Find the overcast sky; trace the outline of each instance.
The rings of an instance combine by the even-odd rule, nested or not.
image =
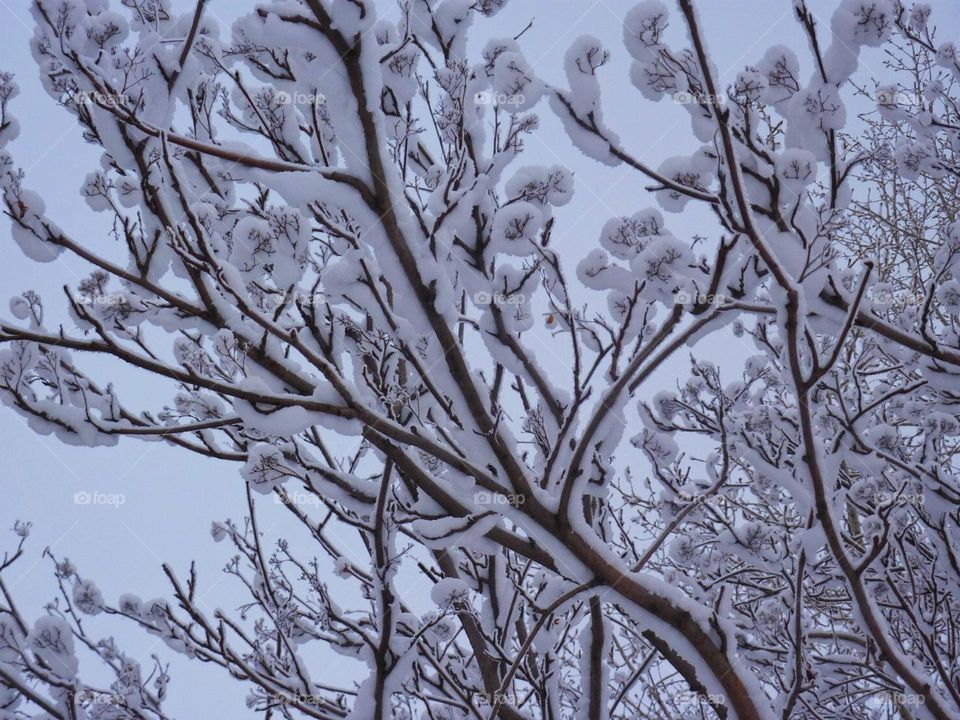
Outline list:
[[[56,591],[49,562],[39,557],[45,545],[74,561],[82,574],[96,580],[110,602],[123,592],[135,591],[144,598],[169,594],[160,566],[164,560],[183,572],[192,558],[198,560],[205,603],[232,609],[236,605],[229,580],[219,582],[228,549],[209,540],[210,520],[243,516],[243,487],[235,465],[200,458],[163,444],[122,440],[117,447],[106,449],[75,448],[33,433],[16,413],[0,407],[3,467],[0,479],[0,532],[11,527],[17,518],[34,522],[28,558],[13,569],[10,582],[22,609],[33,618]],[[622,18],[634,3],[630,0],[513,0],[503,13],[474,27],[471,44],[474,52],[492,35],[515,35],[533,18],[533,26],[520,41],[536,73],[549,82],[565,85],[560,61],[571,41],[584,32],[601,38],[613,55],[604,76],[606,120],[635,155],[655,165],[667,157],[694,149],[686,113],[679,107],[644,100],[626,79],[629,60],[620,40]],[[71,234],[95,249],[112,253],[102,217],[92,215],[77,193],[85,175],[96,167],[98,152],[84,143],[72,119],[43,92],[27,45],[33,29],[28,0],[0,0],[0,70],[15,72],[21,91],[12,108],[22,125],[20,137],[11,145],[17,163],[27,171],[26,185],[45,196],[48,213]],[[600,227],[612,215],[629,214],[656,203],[642,190],[644,183],[632,170],[598,166],[572,149],[544,103],[539,105],[544,130],[528,142],[527,163],[564,163],[577,174],[574,201],[558,210],[555,243],[567,253],[570,268],[597,242]],[[804,63],[806,53],[788,0],[700,0],[704,29],[723,86],[747,63],[756,62],[771,44],[791,45]],[[29,288],[41,292],[53,317],[62,315],[64,284],[76,285],[91,269],[67,254],[44,266],[25,260],[11,238],[6,218],[0,218],[0,236],[5,247],[0,265],[0,314],[7,316],[6,299]],[[242,704],[246,690],[201,665],[175,663],[169,711],[179,718],[197,718],[196,698],[209,700],[201,716],[214,720],[254,717]],[[115,382],[131,405],[156,410],[169,400],[136,381],[137,375],[122,371],[99,377]],[[254,8],[246,0],[212,0],[208,11],[227,29],[234,14]],[[144,657],[165,649],[152,638],[118,631],[130,653]],[[942,0],[934,4],[936,23],[945,28],[960,28],[960,2]],[[666,218],[678,238],[694,234],[701,218],[693,215]],[[122,495],[121,505],[77,504],[77,492]],[[814,0],[808,3],[826,26],[834,0]],[[866,66],[881,70],[879,52],[863,55]],[[0,553],[14,545],[12,532],[0,534]],[[394,0],[380,0],[381,14],[396,14]],[[332,682],[347,669],[331,664],[326,679]],[[107,635],[109,623],[97,622],[91,626]],[[680,43],[679,27],[673,27],[672,44]]]

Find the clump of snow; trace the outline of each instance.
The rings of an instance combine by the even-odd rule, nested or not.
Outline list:
[[[470,598],[470,591],[467,585],[462,580],[455,578],[443,578],[434,584],[430,593],[431,600],[439,607],[446,610],[455,608],[459,605],[468,603]]]

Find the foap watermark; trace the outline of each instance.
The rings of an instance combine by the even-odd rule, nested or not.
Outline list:
[[[270,309],[275,309],[283,306],[306,307],[314,307],[323,305],[327,298],[326,294],[320,291],[308,291],[297,290],[288,292],[273,292],[265,296],[264,305]]]
[[[526,295],[519,293],[492,293],[484,291],[479,291],[473,295],[473,300],[475,304],[479,306],[494,305],[518,305],[523,304],[526,300]]]
[[[284,493],[274,493],[274,503],[279,504],[297,506],[311,505],[320,506],[323,502],[317,495],[301,491],[288,491]]]
[[[723,705],[726,701],[725,697],[720,694],[704,694],[689,690],[682,691],[674,695],[674,702],[680,707],[686,707],[706,705],[713,706]]]
[[[904,707],[911,706],[918,707],[925,704],[925,696],[918,694],[912,694],[890,691],[885,691],[879,694],[881,698],[895,707]]]
[[[287,706],[311,706],[322,705],[328,701],[325,697],[303,693],[298,691],[287,693],[282,692],[270,694],[271,702]]]
[[[88,706],[95,705],[108,706],[106,705],[125,706],[127,703],[123,695],[116,693],[111,693],[84,688],[79,691],[76,698],[82,703]]]
[[[509,701],[510,697],[509,693],[505,691],[495,691],[493,692],[478,692],[476,695],[479,700],[491,706]]]
[[[490,506],[490,505],[501,506],[519,507],[525,503],[525,495],[521,494],[505,494],[496,492],[480,491],[474,494],[474,502],[479,505]]]
[[[526,99],[523,94],[515,93],[500,93],[487,90],[476,93],[474,97],[476,105],[518,106],[525,103]]]
[[[927,296],[925,292],[908,290],[896,290],[882,288],[878,289],[874,289],[870,296],[870,300],[874,306],[898,307],[917,306],[921,306],[925,304],[927,300]]]
[[[325,96],[320,93],[308,93],[300,91],[289,92],[280,90],[275,92],[275,97],[281,104],[290,105],[294,104],[299,105],[311,105],[315,106],[325,104],[326,100]]]
[[[676,491],[676,499],[686,505],[720,505],[724,500],[724,496],[717,494],[709,494],[693,493],[682,490]]]
[[[107,108],[122,108],[126,106],[128,99],[123,94],[103,93],[96,91],[79,91],[72,98],[80,105],[95,105]]]
[[[75,303],[90,306],[100,306],[113,307],[123,305],[127,303],[128,299],[126,295],[122,293],[104,293],[95,295],[79,295],[72,297]]]
[[[119,706],[127,705],[125,699],[122,695],[91,690],[91,689],[84,688],[79,690],[76,697],[79,703],[85,706],[108,706],[112,705]]]
[[[722,93],[716,94],[700,93],[696,93],[688,91],[678,91],[671,96],[674,103],[682,105],[698,105],[719,106],[726,102],[727,96]]]
[[[111,506],[117,509],[126,503],[126,495],[117,493],[108,493],[97,491],[84,491],[77,491],[73,496],[73,501],[75,505],[96,506]]]
[[[898,106],[917,107],[925,105],[925,103],[922,96],[902,89],[888,87],[878,89],[875,94],[875,101],[877,105],[891,107]]]
[[[732,302],[734,299],[721,293],[708,293],[702,294],[694,292],[680,291],[674,295],[676,303],[684,305],[691,304],[696,305],[721,306]]]
[[[875,504],[883,506],[905,506],[922,507],[924,503],[924,497],[922,493],[898,493],[886,491],[876,491],[873,497]]]

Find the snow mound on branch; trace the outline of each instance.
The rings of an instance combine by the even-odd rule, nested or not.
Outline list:
[[[439,607],[443,609],[448,609],[460,603],[464,603],[469,601],[471,591],[466,584],[462,580],[455,578],[444,578],[437,582],[431,590],[430,596],[432,601]]]
[[[240,470],[241,475],[256,492],[263,494],[268,494],[290,477],[294,476],[294,472],[288,467],[280,447],[268,444],[259,444],[250,449],[247,460]]]
[[[36,621],[29,637],[29,643],[34,652],[50,669],[58,677],[69,680],[75,678],[78,668],[78,661],[74,653],[74,642],[69,624],[61,618],[52,616],[43,616]]]
[[[412,523],[412,529],[427,547],[433,549],[442,549],[457,546],[471,547],[497,524],[499,517],[496,513],[488,512],[483,514],[460,517],[451,517],[432,519],[420,519]]]
[[[525,256],[531,254],[534,249],[531,245],[536,239],[537,235],[543,224],[543,217],[541,212],[532,202],[520,201],[505,206],[499,209],[494,217],[490,235],[491,241],[491,246],[494,251],[516,256]]]

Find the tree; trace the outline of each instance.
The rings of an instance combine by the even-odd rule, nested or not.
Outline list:
[[[131,594],[112,604],[72,564],[53,557],[61,600],[33,622],[0,583],[0,705],[6,717],[165,718],[166,665],[147,670],[109,640],[90,637],[81,616],[106,612],[134,623],[193,661],[211,663],[250,687],[249,706],[267,717],[366,718],[960,718],[960,484],[958,477],[960,234],[949,192],[931,196],[908,241],[892,246],[867,189],[874,178],[902,183],[888,207],[901,208],[930,185],[955,189],[959,66],[954,45],[935,46],[929,10],[880,0],[843,0],[825,29],[801,0],[793,2],[814,72],[805,80],[793,50],[777,45],[720,88],[693,0],[680,0],[674,16],[657,0],[641,1],[622,20],[633,85],[649,100],[683,102],[697,149],[653,168],[604,122],[598,76],[612,51],[584,35],[565,54],[566,89],[540,80],[516,37],[490,42],[478,60],[467,58],[467,29],[502,10],[506,0],[402,0],[400,23],[378,20],[371,0],[286,0],[259,4],[225,35],[203,10],[175,15],[164,0],[124,0],[118,13],[98,1],[36,0],[33,49],[46,89],[104,152],[81,191],[92,209],[110,217],[125,258],[103,258],[53,222],[6,150],[0,156],[4,201],[15,241],[35,261],[71,252],[91,264],[91,276],[65,293],[74,328],[47,327],[41,297],[27,292],[10,303],[17,320],[0,322],[0,387],[33,428],[71,443],[109,446],[128,435],[239,464],[250,511],[241,521],[217,520],[211,532],[236,552],[226,569],[249,597],[237,612],[205,613],[195,602],[197,574],[165,566],[173,597],[146,602]],[[663,210],[702,204],[716,221],[709,237],[677,238],[657,208],[609,219],[596,247],[577,258],[560,257],[550,236],[576,186],[569,169],[520,163],[541,99],[561,119],[573,146],[596,162],[629,166]],[[172,389],[163,408],[134,408],[82,368],[88,355],[107,355]],[[257,502],[270,493],[282,499],[293,525],[313,542],[270,541],[257,525]],[[317,647],[363,661],[367,671],[332,688],[310,679]],[[527,338],[540,316],[570,368],[565,376],[538,359]],[[876,87],[856,68],[862,47],[882,47],[901,63]],[[754,348],[746,362],[710,363],[708,343],[736,336]],[[432,582],[431,611],[397,588],[399,572],[420,572]],[[898,277],[925,299],[906,310],[889,302],[877,278]],[[13,78],[2,76],[0,145],[16,136]],[[117,679],[105,688],[78,677],[79,655],[96,654]],[[920,56],[921,93],[913,104],[888,90]],[[872,93],[888,125],[851,123],[859,91]],[[689,376],[669,391],[651,379],[669,361]],[[355,532],[368,562],[351,562],[336,537]],[[30,526],[17,524],[18,544],[0,563],[0,573],[20,558]],[[606,309],[590,309],[591,290],[606,296]],[[895,268],[909,244],[915,266]]]

